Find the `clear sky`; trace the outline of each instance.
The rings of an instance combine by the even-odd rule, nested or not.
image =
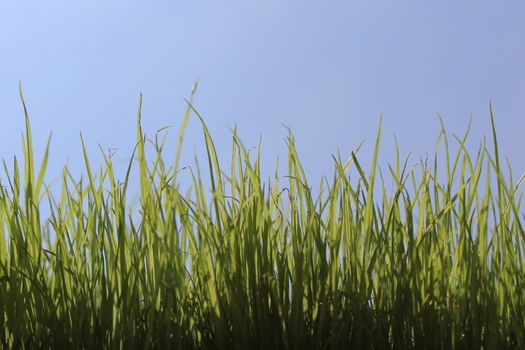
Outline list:
[[[272,173],[275,157],[285,157],[286,124],[292,129],[306,170],[315,182],[323,175],[331,175],[333,170],[331,155],[339,149],[344,157],[362,142],[366,141],[360,158],[369,159],[381,112],[384,120],[384,141],[380,161],[384,164],[393,158],[393,133],[398,137],[403,155],[412,151],[417,158],[433,153],[439,130],[438,112],[450,133],[463,134],[471,115],[473,121],[471,137],[473,151],[483,135],[490,136],[489,101],[493,102],[502,153],[508,155],[517,177],[525,171],[525,1],[312,1],[308,0],[222,1],[113,1],[3,0],[0,5],[0,157],[8,159],[21,152],[20,137],[23,130],[22,108],[18,96],[18,81],[22,81],[31,117],[35,146],[43,146],[51,130],[53,137],[48,180],[58,177],[62,165],[68,157],[74,172],[81,172],[82,158],[79,131],[83,133],[94,162],[99,162],[98,147],[119,149],[116,158],[124,166],[135,141],[136,112],[139,93],[144,93],[144,130],[150,135],[163,126],[174,125],[169,135],[174,142],[193,81],[200,79],[195,105],[207,122],[223,161],[228,162],[231,146],[231,128],[236,124],[245,145],[256,145],[261,135],[265,173]],[[191,164],[194,152],[201,154],[204,145],[199,124],[192,119],[185,142],[183,165]]]

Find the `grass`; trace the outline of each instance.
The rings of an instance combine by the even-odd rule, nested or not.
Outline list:
[[[5,161],[0,193],[0,343],[2,348],[47,348],[308,349],[516,349],[525,347],[524,216],[517,193],[524,177],[514,183],[511,171],[505,176],[500,159],[492,109],[492,147],[483,142],[474,158],[464,147],[468,132],[460,139],[458,153],[451,156],[444,127],[437,143],[445,146],[445,170],[438,169],[438,151],[433,166],[422,161],[411,169],[399,156],[384,174],[377,163],[381,136],[379,128],[371,169],[368,176],[354,153],[348,162],[335,157],[332,180],[324,179],[315,199],[296,151],[292,133],[288,138],[288,174],[263,182],[258,151],[250,156],[234,131],[229,168],[220,168],[214,144],[204,121],[189,101],[174,162],[166,162],[162,154],[165,139],[154,138],[155,157],[148,161],[139,108],[137,128],[136,161],[130,160],[125,179],[116,179],[112,156],[104,155],[104,165],[94,169],[84,148],[86,178],[77,180],[64,168],[60,193],[56,197],[44,181],[49,142],[40,165],[35,164],[29,119],[22,94],[26,125],[23,166],[15,157],[12,169]],[[189,171],[194,185],[183,193],[176,180],[185,125],[193,114],[202,121],[211,191],[206,190],[198,163]],[[132,168],[140,172],[140,215],[131,216],[127,198]],[[385,180],[395,181],[393,193],[385,189]],[[49,218],[40,216],[42,206],[49,206]],[[359,177],[348,176],[352,168]]]

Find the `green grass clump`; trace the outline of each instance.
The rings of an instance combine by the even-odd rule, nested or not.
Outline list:
[[[166,163],[162,153],[164,141],[154,140],[155,157],[150,163],[147,159],[139,109],[135,163],[132,157],[124,180],[117,180],[112,157],[104,155],[104,165],[94,170],[83,148],[87,179],[75,180],[66,167],[63,173],[62,190],[56,198],[44,181],[49,143],[40,166],[35,165],[29,120],[22,97],[26,118],[23,169],[15,157],[13,169],[4,162],[5,174],[0,192],[0,348],[33,348],[320,349],[500,349],[525,347],[525,324],[524,219],[517,191],[523,177],[515,184],[511,172],[505,177],[500,161],[492,110],[493,150],[489,152],[484,140],[474,158],[466,151],[464,137],[455,156],[450,156],[444,128],[437,143],[445,142],[445,173],[438,173],[437,151],[432,167],[423,161],[412,169],[397,156],[395,164],[388,166],[388,179],[395,183],[392,194],[386,189],[383,173],[377,165],[381,128],[378,133],[370,174],[366,175],[354,152],[348,162],[334,156],[334,175],[322,181],[317,198],[313,196],[295,148],[292,134],[288,138],[288,173],[265,183],[261,176],[259,152],[251,156],[233,132],[231,163],[227,172],[220,166],[214,145],[205,123],[189,102],[173,163]],[[185,125],[192,114],[202,121],[212,193],[205,190],[199,166],[188,170],[194,182],[190,191],[182,193],[176,180]],[[138,215],[130,214],[127,197],[130,172],[139,168],[140,202]],[[42,206],[49,206],[49,218],[40,217]],[[352,168],[359,177],[350,182]]]

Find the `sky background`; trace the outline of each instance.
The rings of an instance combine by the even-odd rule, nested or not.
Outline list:
[[[62,166],[67,158],[74,174],[81,174],[83,163],[79,131],[83,133],[94,164],[100,164],[98,144],[104,149],[117,148],[116,161],[124,168],[135,142],[137,105],[140,92],[144,93],[143,130],[150,136],[164,126],[171,125],[168,155],[172,154],[187,99],[195,79],[200,79],[194,103],[209,127],[224,165],[228,167],[231,147],[231,128],[236,124],[241,138],[247,146],[256,145],[262,136],[263,173],[272,174],[277,156],[283,164],[286,154],[287,124],[294,133],[298,150],[306,170],[315,186],[321,176],[333,174],[332,155],[339,150],[346,160],[350,150],[365,141],[359,159],[370,160],[381,113],[383,117],[384,134],[379,163],[384,165],[394,158],[393,135],[397,135],[403,156],[413,151],[413,160],[433,154],[440,128],[438,113],[450,133],[463,134],[472,116],[472,127],[469,147],[474,152],[483,135],[490,137],[489,101],[493,103],[501,152],[509,157],[517,178],[525,172],[525,20],[525,1],[311,1],[307,0],[223,1],[56,1],[5,0],[0,2],[0,155],[11,163],[12,156],[21,154],[20,136],[23,131],[23,112],[18,93],[18,82],[22,81],[33,129],[34,144],[40,155],[50,131],[53,135],[47,180],[59,179]],[[195,152],[205,165],[202,131],[195,117],[190,122],[184,145],[182,165],[191,165]]]

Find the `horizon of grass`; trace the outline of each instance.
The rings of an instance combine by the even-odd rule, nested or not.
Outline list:
[[[0,338],[1,348],[83,348],[322,349],[500,349],[525,347],[524,218],[517,192],[525,176],[514,182],[511,167],[506,180],[500,161],[494,117],[491,106],[492,153],[484,139],[474,159],[465,148],[468,129],[455,156],[450,155],[444,124],[437,142],[445,143],[445,182],[439,180],[437,147],[433,167],[421,160],[418,173],[397,155],[387,174],[395,184],[394,195],[387,194],[384,174],[377,164],[382,128],[378,131],[369,176],[353,151],[348,162],[335,155],[333,179],[320,182],[319,196],[314,198],[298,156],[292,133],[287,137],[288,173],[267,183],[261,179],[260,149],[252,158],[233,129],[231,162],[227,172],[220,166],[215,147],[203,118],[188,99],[173,163],[166,163],[162,153],[165,141],[155,136],[153,161],[146,160],[146,139],[141,126],[141,96],[138,109],[137,142],[124,179],[116,179],[112,156],[104,155],[104,163],[98,170],[92,167],[81,135],[87,179],[75,180],[65,166],[59,196],[54,196],[44,180],[49,151],[49,140],[39,167],[35,164],[28,111],[20,88],[25,121],[23,170],[15,156],[12,169],[3,161],[7,182],[0,182]],[[177,181],[181,148],[187,122],[193,114],[202,123],[211,191],[206,192],[199,163],[189,170],[194,184],[183,194]],[[138,218],[131,215],[127,200],[130,172],[138,167],[140,198]],[[42,219],[40,212],[43,205],[49,206],[50,216]],[[353,167],[359,176],[353,185],[348,173]]]

